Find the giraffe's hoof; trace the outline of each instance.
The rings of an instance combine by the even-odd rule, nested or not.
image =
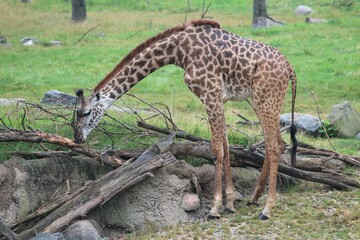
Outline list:
[[[254,202],[248,201],[246,205],[249,206],[249,207],[254,205],[258,207],[261,206],[256,202]]]
[[[226,207],[224,210],[225,213],[227,214],[231,214],[235,213],[235,209],[233,208]]]
[[[221,217],[222,216],[218,213],[209,213],[207,216],[207,220],[211,220],[220,219]]]
[[[270,218],[262,213],[259,214],[259,219],[262,220],[267,220]]]

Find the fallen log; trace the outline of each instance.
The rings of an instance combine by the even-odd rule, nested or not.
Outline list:
[[[93,149],[92,149],[86,145],[82,144],[76,144],[73,140],[54,134],[50,134],[39,131],[23,131],[11,129],[7,129],[7,132],[0,132],[0,142],[16,142],[20,141],[24,142],[47,143],[54,144],[68,148],[75,152],[79,153],[92,158],[96,159],[98,162],[105,163],[113,167],[119,167],[122,163],[121,159],[112,158]]]
[[[147,150],[136,159],[132,161],[130,160],[118,168],[110,172],[85,186],[77,195],[65,201],[60,206],[54,206],[54,204],[49,204],[50,208],[55,208],[49,214],[46,210],[47,215],[29,226],[24,230],[18,233],[20,239],[28,239],[36,234],[41,232],[48,233],[53,233],[58,231],[65,227],[72,221],[87,214],[91,210],[97,206],[103,204],[118,193],[146,178],[152,176],[152,172],[157,169],[173,162],[177,159],[169,152],[166,151],[168,145],[167,141],[171,142],[171,138],[167,137],[151,148]],[[26,219],[33,220],[36,213],[32,216],[26,217]],[[23,225],[26,225],[24,221]],[[15,227],[19,225],[19,222]]]
[[[318,161],[318,166],[311,168],[315,171],[309,171],[310,167],[303,166],[307,164],[301,160],[301,156],[298,155],[299,166],[301,166],[309,170],[304,170],[297,167],[296,168],[288,166],[284,163],[279,163],[279,172],[296,178],[314,182],[326,184],[338,190],[349,190],[355,188],[360,188],[360,184],[356,179],[351,179],[346,175],[328,168],[322,165],[319,165],[323,161]],[[179,143],[173,143],[169,150],[174,156],[178,157],[186,155],[189,155],[206,159],[212,162],[214,158],[210,150],[210,142],[207,140],[203,141],[198,138],[194,137],[187,133],[178,134],[178,132],[173,132],[177,137],[196,140],[195,142],[189,141],[183,141]],[[258,167],[262,167],[265,153],[265,149],[263,145],[259,145],[261,146],[248,148],[244,147],[230,146],[230,152],[232,159],[232,165],[244,165]],[[354,161],[348,161],[348,156],[343,155],[333,152],[333,157],[355,166]],[[317,149],[308,149],[313,153],[318,153],[317,155],[323,152],[322,156],[330,156],[331,151],[328,150],[324,151]],[[156,131],[160,128],[142,123],[137,125],[152,131]],[[157,132],[166,133],[170,131],[168,130],[160,129],[162,130]],[[305,152],[303,147],[300,152]],[[338,158],[335,156],[341,156]]]

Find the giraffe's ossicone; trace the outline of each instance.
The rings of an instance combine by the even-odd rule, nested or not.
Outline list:
[[[220,217],[219,211],[222,206],[222,180],[224,172],[226,201],[225,210],[234,212],[234,191],[230,165],[230,159],[224,111],[224,104],[228,101],[240,101],[248,98],[252,99],[253,107],[260,121],[263,130],[266,149],[266,154],[260,177],[253,195],[249,203],[256,203],[263,193],[269,177],[269,192],[266,204],[260,215],[260,219],[268,219],[272,209],[275,205],[276,189],[276,182],[279,158],[284,149],[284,145],[281,139],[279,117],[290,79],[292,83],[292,112],[293,116],[296,92],[296,75],[291,65],[281,52],[268,45],[240,37],[220,28],[219,24],[213,21],[205,20],[198,20],[165,31],[139,45],[126,56],[95,88],[90,97],[85,98],[81,90],[76,93],[81,102],[77,112],[77,120],[75,126],[75,142],[84,142],[92,130],[97,126],[106,110],[111,104],[148,75],[165,65],[173,64],[185,69],[184,79],[187,86],[203,103],[208,114],[211,131],[211,149],[216,159],[216,168],[214,198],[213,204],[209,214],[210,217]],[[292,164],[295,165],[296,140],[295,136],[296,130],[293,119],[291,129],[291,138],[293,142],[292,155]]]

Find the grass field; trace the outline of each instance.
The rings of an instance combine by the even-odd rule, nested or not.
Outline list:
[[[54,89],[71,94],[78,88],[91,89],[131,50],[145,40],[166,29],[200,17],[202,8],[202,0],[192,0],[189,10],[188,1],[154,0],[149,1],[123,0],[87,0],[87,21],[77,24],[71,24],[71,1],[53,0],[33,0],[31,4],[22,4],[14,0],[1,0],[0,5],[0,35],[6,36],[11,47],[0,46],[0,98],[22,98],[28,101],[38,102],[47,90]],[[324,0],[305,0],[301,2],[310,6],[316,11],[311,17],[328,19],[328,23],[308,25],[304,21],[305,17],[293,14],[298,2],[294,0],[284,1],[267,0],[268,12],[272,17],[287,22],[285,26],[266,29],[255,29],[251,27],[252,1],[230,0],[212,0],[207,16],[219,22],[222,27],[241,36],[269,44],[281,50],[295,68],[298,78],[298,88],[296,111],[318,115],[316,105],[307,88],[315,94],[319,105],[320,115],[324,120],[331,109],[331,106],[346,100],[351,102],[353,107],[360,112],[360,2],[355,0],[352,7],[331,8],[332,1]],[[281,194],[275,219],[262,225],[253,218],[254,210],[239,206],[240,216],[224,218],[224,225],[220,226],[216,223],[197,223],[191,226],[182,226],[168,231],[162,239],[186,237],[186,232],[193,233],[202,229],[196,236],[200,239],[210,238],[210,234],[218,231],[227,232],[235,224],[242,222],[242,229],[235,230],[246,238],[255,232],[255,239],[313,238],[324,239],[355,239],[360,236],[359,223],[360,215],[350,211],[359,207],[359,192],[354,192],[344,195],[323,190],[315,194],[314,185],[307,185],[310,190],[300,187],[288,190],[286,194]],[[209,138],[209,127],[204,119],[205,113],[200,102],[187,88],[183,82],[183,70],[173,66],[166,66],[152,74],[132,89],[131,93],[153,104],[166,104],[169,108],[172,116],[180,128],[198,136]],[[235,113],[239,113],[251,119],[256,119],[252,110],[247,103],[227,103],[226,111],[227,119],[230,129],[230,141],[234,144],[252,143],[261,139],[261,131],[257,128],[240,128],[235,124],[239,120]],[[339,152],[360,156],[360,140],[332,138],[331,141]],[[14,150],[38,150],[37,144],[8,144],[0,143],[0,160],[7,158]],[[7,124],[21,129],[22,113],[14,113],[10,107],[1,107],[0,116]],[[23,46],[18,42],[25,36],[35,37],[44,43],[50,40],[61,40],[64,45],[57,47],[47,47],[43,44],[30,47]],[[34,127],[72,137],[71,129],[58,125],[49,124],[44,119]],[[299,134],[300,140],[322,148],[331,148],[327,140]],[[101,148],[108,143],[101,142],[101,136],[93,132],[90,141],[95,148]],[[134,108],[144,107],[140,102],[129,96],[124,96],[123,100]],[[284,105],[283,112],[290,112],[290,91]],[[327,216],[327,209],[332,208],[333,202],[338,210],[332,216]],[[97,26],[80,41],[85,32]],[[310,229],[310,234],[302,236],[305,229]],[[124,146],[119,138],[115,146]],[[314,198],[322,199],[320,204],[314,203]],[[300,203],[305,201],[306,207],[296,202],[297,196]],[[305,191],[314,197],[299,194]],[[151,232],[144,239],[155,237]],[[283,137],[288,142],[289,136],[285,133]],[[104,37],[97,37],[97,33],[104,33]],[[179,235],[166,236],[177,231]],[[27,121],[31,123],[31,116],[27,116]],[[123,106],[124,102],[118,101],[118,105]],[[306,219],[314,219],[307,224]],[[320,211],[311,211],[320,207]],[[136,239],[140,236],[129,236]],[[299,216],[294,215],[298,210]],[[130,122],[134,118],[128,117]]]

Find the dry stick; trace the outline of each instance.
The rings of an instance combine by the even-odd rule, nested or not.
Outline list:
[[[320,111],[317,99],[313,91],[310,90],[306,84],[307,83],[302,83],[304,84],[304,88],[309,92],[311,96],[314,100],[316,105],[318,117],[321,123]],[[330,138],[324,125],[322,127],[326,135],[327,140],[332,148],[333,148],[334,151],[336,151],[336,148],[335,148],[330,140]]]
[[[162,133],[166,135],[168,135],[172,133],[173,132],[175,132],[176,136],[176,137],[183,138],[189,140],[198,142],[200,141],[209,142],[209,140],[197,137],[183,131],[172,131],[154,126],[146,123],[144,122],[140,122],[139,120],[138,125],[138,127],[144,128],[150,130]]]
[[[89,157],[94,158],[98,161],[102,163],[104,162],[109,165],[113,167],[117,167],[122,164],[119,160],[110,158],[103,157],[99,152],[86,146],[82,144],[78,144],[71,140],[67,138],[58,135],[41,132],[37,131],[37,132],[22,131],[16,130],[10,130],[12,132],[0,133],[0,142],[14,142],[21,141],[26,142],[49,143],[59,145],[70,149],[75,152],[77,152]]]
[[[343,154],[342,154],[332,151],[324,149],[310,149],[302,147],[298,147],[297,152],[304,154],[311,154],[325,156],[329,156],[327,157],[333,156],[338,159],[352,165],[360,167],[360,158]]]
[[[92,28],[83,34],[82,37],[77,41],[79,42],[91,31],[95,29],[101,25],[99,23],[98,25]]]
[[[127,94],[127,95],[132,97],[147,105],[156,111],[162,116],[164,117],[165,121],[164,121],[166,125],[168,125],[167,121],[169,121],[171,124],[173,128],[177,130],[178,128],[174,122],[173,121],[170,114],[170,117],[169,117],[160,110],[152,105],[141,99],[132,94],[128,93]],[[170,113],[169,110],[168,112]]]

